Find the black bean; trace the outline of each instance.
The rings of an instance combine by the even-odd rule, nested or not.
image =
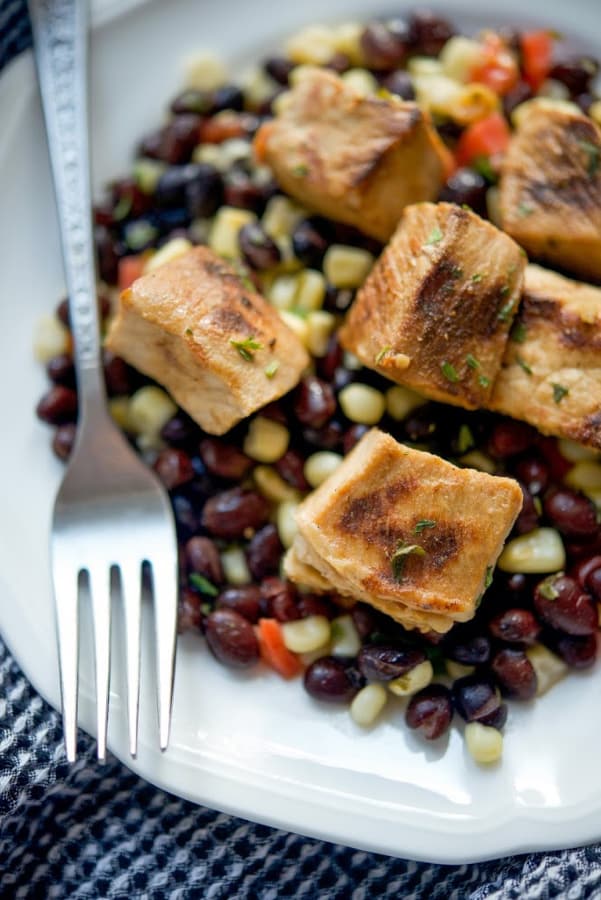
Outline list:
[[[504,459],[524,452],[531,446],[536,438],[536,431],[530,426],[521,422],[510,420],[506,420],[496,424],[489,439],[488,446],[489,453],[496,459]]]
[[[334,377],[336,369],[340,367],[343,361],[343,350],[335,333],[329,339],[326,352],[324,356],[316,360],[316,370],[318,375],[325,380],[331,382]]]
[[[329,421],[336,409],[336,400],[331,386],[326,382],[314,376],[307,376],[300,383],[294,394],[294,414],[300,423],[315,429],[320,429]]]
[[[591,84],[599,69],[599,62],[590,56],[578,56],[560,60],[554,65],[549,74],[551,78],[565,85],[573,96],[589,92]]]
[[[376,628],[377,616],[373,608],[360,602],[351,608],[351,615],[356,629],[359,635],[362,640],[366,638],[373,633]]]
[[[454,682],[452,689],[453,700],[456,709],[465,721],[479,721],[484,717],[488,716],[496,711],[501,702],[498,690],[490,679],[485,676],[476,673],[459,679]]]
[[[496,710],[478,720],[480,724],[495,728],[498,730],[502,730],[506,723],[508,714],[508,708],[506,703],[501,703]]]
[[[275,464],[275,468],[283,479],[290,485],[303,492],[309,490],[309,485],[304,475],[304,465],[305,461],[302,455],[296,451],[289,449]]]
[[[203,462],[210,473],[224,479],[241,480],[249,472],[254,462],[248,457],[235,445],[226,443],[216,438],[204,438],[199,445],[199,451]]]
[[[281,254],[278,246],[258,222],[251,222],[241,228],[238,235],[238,243],[244,259],[249,266],[256,270],[264,270],[272,268],[280,262]]]
[[[162,482],[168,490],[178,487],[190,481],[195,475],[190,457],[186,452],[180,449],[172,448],[166,448],[160,452],[154,464],[153,468]]]
[[[267,524],[255,533],[246,549],[246,556],[249,569],[253,577],[258,580],[274,573],[278,570],[283,549],[276,526],[272,524]]]
[[[369,23],[364,29],[360,38],[360,44],[367,68],[377,70],[390,70],[401,65],[407,54],[409,47],[409,29],[406,23],[401,20],[395,20],[390,23],[375,21]]]
[[[354,298],[354,291],[349,289],[340,289],[336,288],[332,285],[328,284],[326,288],[326,293],[324,301],[324,309],[331,312],[336,313],[345,312],[350,306]]]
[[[524,81],[518,81],[516,85],[507,92],[502,98],[503,106],[503,110],[506,117],[509,118],[514,109],[522,103],[532,98],[533,94],[532,89],[528,83]]]
[[[201,608],[203,601],[199,594],[194,591],[185,588],[180,594],[178,609],[178,633],[183,633],[187,631],[192,631],[201,630],[204,618]]]
[[[545,497],[544,502],[544,510],[551,523],[564,535],[572,538],[587,537],[593,534],[597,528],[597,519],[595,506],[589,498],[567,488],[559,488]]]
[[[343,439],[343,451],[346,456],[353,448],[370,429],[369,426],[358,424],[354,424],[345,431]]]
[[[486,180],[481,174],[470,168],[459,168],[448,179],[439,196],[439,200],[463,206],[468,204],[476,213],[483,215],[486,209],[486,197],[488,186]]]
[[[52,386],[42,397],[36,406],[36,413],[39,419],[51,425],[60,425],[76,421],[78,404],[76,391],[72,389],[58,384]]]
[[[133,392],[139,380],[139,376],[122,358],[117,356],[107,349],[103,349],[103,364],[105,381],[107,392],[109,396],[127,395]]]
[[[351,68],[351,61],[348,55],[339,51],[333,54],[324,67],[331,70],[338,74],[342,74]]]
[[[590,573],[587,579],[587,587],[597,602],[597,603],[601,603],[601,566]]]
[[[536,457],[528,457],[519,461],[515,467],[515,472],[517,477],[526,487],[532,495],[538,495],[544,492],[548,486],[550,477],[548,466],[543,460]]]
[[[295,257],[304,265],[311,268],[318,268],[322,265],[323,258],[328,247],[328,241],[326,236],[320,232],[319,228],[316,224],[315,220],[305,219],[298,223],[292,234],[292,245]]]
[[[300,618],[306,618],[310,616],[322,616],[329,619],[335,618],[341,611],[336,607],[325,597],[314,594],[306,593],[299,593],[297,602]]]
[[[261,609],[261,597],[258,585],[246,585],[237,587],[228,587],[220,593],[216,601],[216,607],[220,609],[225,608],[232,609],[254,625],[260,617]]]
[[[523,700],[531,699],[536,695],[537,687],[537,678],[534,668],[525,653],[521,649],[505,648],[497,652],[491,661],[491,668],[504,693],[510,697]]]
[[[216,658],[226,666],[237,668],[246,668],[256,663],[259,658],[259,645],[252,626],[242,615],[231,609],[223,608],[211,612],[207,618],[205,632],[208,645]]]
[[[123,248],[106,227],[97,225],[94,230],[94,237],[98,268],[98,272],[101,279],[109,285],[116,285],[118,277],[118,265],[120,256],[123,252]]]
[[[476,665],[488,662],[491,651],[490,641],[484,634],[463,634],[459,630],[457,634],[447,639],[444,644],[444,649],[445,655],[451,659],[464,665]]]
[[[114,205],[114,221],[121,222],[127,219],[136,218],[144,214],[149,208],[151,204],[150,198],[139,187],[135,179],[128,177],[115,182],[111,185],[112,201]]]
[[[339,451],[341,447],[344,429],[340,422],[335,420],[332,420],[320,429],[312,428],[303,428],[302,433],[304,441],[312,447],[322,450],[326,450]]]
[[[324,656],[311,664],[304,673],[304,687],[311,696],[322,701],[333,702],[350,702],[361,687],[363,682],[357,670],[346,661],[339,658]]]
[[[534,594],[534,604],[536,611],[543,622],[553,628],[575,636],[586,636],[594,633],[598,627],[598,616],[596,606],[588,593],[582,590],[577,581],[567,575],[551,576],[538,584]]]
[[[514,525],[515,530],[519,534],[525,534],[535,529],[539,524],[539,511],[533,497],[524,485],[520,485],[523,497],[522,507]]]
[[[598,643],[596,635],[593,634],[584,636],[560,635],[554,645],[554,648],[561,658],[572,668],[578,669],[587,668],[594,665],[597,657]]]
[[[528,609],[511,608],[503,611],[496,615],[489,623],[491,634],[498,639],[512,643],[521,643],[530,645],[535,642],[540,632],[540,626],[534,615]]]
[[[432,684],[415,694],[410,700],[406,711],[405,720],[409,728],[419,731],[423,737],[429,740],[435,740],[447,732],[450,726],[453,714],[453,709],[450,691],[443,684]]]
[[[596,570],[601,568],[601,555],[596,554],[590,557],[579,560],[577,564],[572,569],[569,574],[577,581],[581,587],[586,588],[590,590],[589,578]]]
[[[294,63],[286,57],[278,56],[267,58],[264,63],[264,70],[273,80],[285,87],[288,86],[289,78],[290,73],[294,67]]]
[[[382,81],[382,86],[392,94],[396,95],[405,100],[415,100],[415,92],[410,74],[404,70],[400,69],[387,75]]]
[[[454,32],[453,28],[448,21],[429,10],[423,9],[414,12],[409,21],[409,35],[413,52],[429,56],[437,56],[444,45]]]
[[[165,442],[173,446],[179,447],[183,447],[190,444],[198,437],[199,431],[198,427],[183,411],[178,411],[175,415],[168,420],[161,430],[160,435]]]
[[[161,135],[160,152],[159,158],[171,164],[179,164],[188,162],[193,150],[199,141],[199,130],[201,122],[201,116],[190,113],[176,115],[169,124],[163,128]]]
[[[242,171],[235,169],[228,173],[224,186],[224,201],[226,205],[249,210],[260,214],[266,202],[266,195],[264,189],[255,183],[249,175]]]
[[[185,187],[185,206],[191,218],[208,218],[215,213],[222,201],[224,189],[220,173],[211,165],[205,163],[197,165],[195,177],[188,181]]]
[[[248,529],[256,530],[267,521],[270,510],[268,502],[257,492],[236,487],[230,490],[222,492],[209,499],[205,504],[202,515],[202,524],[213,536],[228,539],[235,539],[243,536]]]
[[[204,536],[194,536],[187,541],[184,551],[186,563],[190,571],[204,576],[214,585],[222,584],[224,577],[219,552],[216,545],[211,539]]]
[[[46,366],[46,371],[49,378],[53,383],[65,386],[71,388],[75,388],[75,370],[72,355],[69,353],[62,353],[49,360]]]
[[[66,461],[71,454],[75,440],[76,434],[76,425],[73,423],[69,423],[58,426],[54,434],[52,444],[52,448],[56,456],[62,461]]]
[[[200,530],[201,526],[201,508],[186,491],[180,491],[172,494],[171,497],[178,535],[180,541],[186,541]]]
[[[213,94],[213,112],[216,113],[227,109],[237,111],[242,111],[244,107],[244,94],[240,87],[234,84],[224,85],[216,89]]]
[[[363,646],[359,652],[358,661],[359,670],[367,679],[379,681],[389,681],[401,676],[425,661],[426,655],[421,649],[410,647],[402,647],[380,644],[369,644]]]
[[[268,617],[272,617],[281,622],[299,620],[301,616],[298,606],[298,599],[297,592],[293,584],[278,577],[272,576],[262,580],[260,588],[263,609]]]

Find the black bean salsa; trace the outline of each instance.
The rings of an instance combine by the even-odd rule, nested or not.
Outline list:
[[[254,162],[250,144],[259,124],[270,117],[297,64],[322,64],[366,92],[387,92],[428,106],[438,131],[458,163],[438,199],[466,205],[493,221],[498,164],[507,145],[514,109],[535,97],[575,105],[599,122],[601,105],[592,87],[599,65],[594,58],[571,53],[560,36],[549,31],[485,30],[476,36],[461,36],[451,23],[425,10],[406,15],[354,25],[310,28],[292,38],[285,51],[264,61],[246,83],[193,84],[172,100],[167,123],[141,140],[130,173],[112,183],[94,211],[101,317],[105,328],[117,296],[159,252],[173,256],[178,248],[203,243],[234,259],[242,274],[282,312],[312,353],[312,369],[294,390],[219,438],[204,433],[161,389],[113,354],[103,354],[111,413],[168,489],[176,518],[180,552],[179,629],[202,635],[219,664],[255,672],[266,665],[285,678],[301,677],[306,691],[320,702],[347,704],[357,725],[371,726],[389,702],[388,716],[404,716],[407,726],[433,741],[464,720],[467,747],[479,763],[499,759],[509,700],[524,701],[544,692],[568,670],[592,667],[596,661],[601,597],[600,456],[570,442],[541,436],[530,426],[483,411],[472,412],[428,401],[364,368],[338,345],[336,331],[379,245],[355,229],[306,212],[283,193],[267,168]],[[524,505],[474,619],[444,634],[410,632],[364,603],[305,592],[281,576],[280,561],[294,531],[294,509],[374,424],[407,445],[434,452],[456,463],[514,477],[523,489]],[[50,386],[37,405],[37,416],[52,427],[52,450],[67,461],[74,439],[78,405],[66,303],[57,307],[52,338],[43,354]],[[477,101],[458,115],[447,108],[441,77],[461,91],[478,85]]]

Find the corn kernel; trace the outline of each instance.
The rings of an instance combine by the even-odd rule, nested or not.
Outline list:
[[[363,97],[375,94],[379,88],[379,83],[371,72],[363,68],[351,68],[342,74],[341,78],[349,88],[350,88],[357,94]]]
[[[300,492],[285,481],[273,467],[265,465],[257,465],[253,471],[253,478],[257,488],[262,495],[267,499],[273,502],[280,503],[284,501],[294,501],[298,502],[300,498]]]
[[[350,351],[344,351],[343,358],[343,363],[344,367],[350,371],[358,371],[364,366],[357,356]]]
[[[285,47],[286,55],[291,61],[297,64],[324,65],[329,62],[336,51],[334,29],[323,25],[310,25],[295,33],[287,42]]]
[[[164,390],[156,386],[148,385],[136,391],[132,396],[129,403],[128,416],[129,427],[134,434],[151,436],[158,435],[163,426],[177,411],[176,405]]]
[[[484,60],[484,49],[481,43],[472,39],[461,36],[452,36],[445,44],[440,53],[439,58],[445,75],[459,82],[468,82],[471,71]]]
[[[180,236],[169,241],[150,257],[144,268],[145,273],[155,270],[166,263],[170,262],[185,254],[192,248],[192,243],[186,238]]]
[[[33,342],[33,350],[36,360],[45,365],[50,359],[67,351],[69,344],[69,331],[55,315],[44,315],[37,320],[34,331]]]
[[[279,504],[276,514],[276,524],[279,536],[283,546],[287,549],[291,547],[298,530],[295,515],[299,504],[294,501],[285,501]]]
[[[214,144],[201,144],[194,148],[191,160],[195,163],[207,163],[215,167],[221,172],[225,172],[229,165],[223,153],[222,144]]]
[[[589,115],[597,124],[597,125],[601,126],[601,100],[598,100],[593,103],[589,109]]]
[[[562,456],[569,461],[575,463],[585,460],[595,460],[601,458],[601,454],[599,450],[584,446],[574,441],[567,439],[560,439],[558,442],[558,448]]]
[[[222,551],[220,555],[221,563],[226,582],[234,586],[240,586],[248,584],[253,580],[247,564],[246,556],[241,547],[233,546]]]
[[[356,724],[363,727],[368,727],[372,725],[385,707],[388,697],[385,689],[381,684],[373,683],[365,686],[357,693],[352,702],[350,708],[351,716]]]
[[[308,334],[307,341],[307,348],[312,355],[317,358],[321,358],[325,356],[327,352],[330,337],[336,326],[336,319],[331,313],[322,310],[318,310],[309,313],[307,317]]]
[[[517,537],[507,543],[497,563],[498,567],[504,572],[531,574],[545,574],[557,572],[564,568],[566,560],[565,550],[560,535],[555,529],[543,527]]]
[[[443,74],[412,74],[412,80],[417,100],[420,106],[434,114],[442,116],[448,116],[451,105],[461,93],[462,88],[456,81]]]
[[[462,87],[458,93],[451,98],[447,106],[447,114],[458,124],[466,126],[486,117],[499,108],[500,103],[498,95],[484,84],[471,83]]]
[[[285,310],[281,310],[279,314],[282,320],[296,335],[304,346],[308,349],[310,336],[310,333],[308,321],[300,316]]]
[[[485,726],[478,722],[471,722],[466,725],[464,735],[467,748],[471,756],[477,763],[484,764],[489,764],[497,761],[501,758],[503,749],[503,736],[498,730],[489,726]]]
[[[188,58],[185,62],[186,83],[191,88],[210,91],[222,86],[228,81],[228,72],[223,62],[215,55],[211,53],[201,53]]]
[[[415,409],[425,404],[428,401],[424,397],[412,390],[404,386],[399,385],[395,385],[388,389],[385,396],[387,414],[396,421],[400,421],[404,419]]]
[[[490,474],[494,474],[496,470],[496,466],[493,460],[482,452],[478,450],[473,450],[459,457],[458,462],[462,465],[479,470]]]
[[[357,383],[351,383],[340,391],[338,398],[341,408],[345,415],[353,422],[366,425],[374,425],[378,423],[384,414],[386,407],[386,401],[382,392],[368,385]]]
[[[475,671],[475,666],[462,664],[450,659],[445,659],[445,666],[448,676],[454,680],[470,675]]]
[[[570,92],[566,85],[555,79],[546,79],[538,89],[537,93],[537,97],[544,97],[552,99],[565,101],[570,99]]]
[[[126,396],[117,396],[109,399],[107,403],[109,412],[114,422],[123,430],[128,430],[130,426],[129,419],[129,412],[130,398]]]
[[[595,492],[601,489],[601,463],[583,459],[582,461],[576,463],[566,475],[564,480],[567,485],[577,490],[587,493],[591,491]]]
[[[292,238],[288,235],[284,235],[279,237],[275,238],[275,242],[280,252],[280,259],[274,270],[277,273],[297,273],[297,278],[301,279],[302,273],[302,262],[295,256],[292,244]]]
[[[313,615],[296,621],[284,622],[281,627],[284,644],[288,650],[297,653],[307,653],[323,648],[330,642],[330,624],[328,618],[322,615]]]
[[[320,310],[322,308],[326,292],[326,282],[322,273],[316,270],[310,269],[306,269],[298,274],[298,286],[295,304],[298,308],[308,312]]]
[[[341,464],[343,457],[336,453],[329,451],[319,451],[309,456],[304,465],[304,476],[311,487],[316,488],[326,480],[338,467]]]
[[[526,655],[532,666],[536,674],[537,680],[537,688],[536,695],[541,696],[546,692],[567,674],[568,670],[567,664],[542,644],[535,644],[526,650]]]
[[[166,164],[160,161],[144,157],[136,160],[133,165],[133,176],[139,189],[146,194],[153,194],[157,186],[159,180],[166,168]]]
[[[287,450],[290,438],[289,430],[281,423],[258,415],[250,423],[243,447],[245,454],[260,463],[273,463],[282,457]]]
[[[261,220],[264,230],[274,239],[291,235],[297,225],[306,215],[306,211],[288,198],[281,195],[276,195],[269,200]]]
[[[221,151],[226,167],[229,167],[238,162],[249,162],[252,157],[252,146],[249,140],[241,138],[231,138],[224,141],[220,144]]]
[[[554,99],[543,97],[536,97],[519,104],[511,113],[511,122],[515,128],[520,128],[535,109],[540,109],[552,111],[554,110],[572,113],[582,114],[581,109],[574,103],[568,100]]]
[[[323,262],[323,270],[327,280],[336,288],[355,288],[361,285],[370,271],[374,261],[373,255],[367,251],[360,248],[337,244],[333,244],[327,249]]]
[[[296,298],[298,287],[298,276],[290,274],[284,274],[275,276],[267,293],[267,298],[271,304],[279,310],[284,311],[292,309],[296,304]]]
[[[489,219],[498,227],[500,227],[502,219],[501,215],[500,198],[500,192],[498,187],[495,186],[489,187],[486,193],[486,206]]]
[[[432,665],[429,660],[425,660],[401,676],[387,682],[388,689],[394,694],[398,696],[411,696],[426,687],[431,683],[434,674]]]
[[[260,106],[262,103],[270,99],[275,93],[278,87],[277,83],[268,75],[262,67],[255,67],[242,76],[241,81],[244,90],[245,100],[253,108]]]
[[[223,257],[235,259],[240,257],[238,238],[239,232],[243,226],[256,220],[255,214],[247,210],[224,206],[219,209],[213,222],[209,236],[209,246],[214,252]]]
[[[331,636],[332,640],[330,652],[333,656],[352,657],[357,655],[361,647],[361,641],[353,620],[351,615],[345,614],[332,620],[331,625]]]
[[[333,27],[333,45],[337,53],[342,53],[349,58],[352,65],[357,66],[363,65],[365,61],[361,45],[361,38],[364,28],[359,22],[347,22]]]
[[[415,56],[408,61],[407,68],[411,75],[425,75],[429,76],[442,74],[443,70],[442,62],[437,59],[426,57]]]

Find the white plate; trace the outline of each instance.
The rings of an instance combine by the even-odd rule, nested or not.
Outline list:
[[[145,679],[140,758],[128,759],[121,673],[113,681],[109,741],[114,753],[143,777],[183,797],[269,824],[366,849],[424,860],[457,863],[522,851],[575,845],[601,837],[601,783],[598,776],[601,718],[598,714],[601,672],[571,676],[534,705],[512,704],[502,765],[481,770],[467,757],[459,731],[454,729],[445,748],[425,746],[403,727],[401,704],[378,728],[366,733],[354,726],[345,710],[319,708],[301,689],[265,672],[244,677],[226,671],[209,658],[202,640],[187,638],[179,646],[172,741],[165,756],[156,751],[151,684]],[[30,57],[15,62],[0,80],[3,131],[0,143],[0,192],[2,196],[0,294],[0,361],[3,419],[0,466],[3,478],[3,534],[0,549],[0,627],[19,663],[41,694],[58,707],[59,693],[48,574],[47,535],[50,507],[61,470],[48,448],[49,431],[35,420],[32,411],[45,383],[43,374],[31,361],[31,334],[38,315],[51,309],[64,290],[46,152]],[[181,57],[207,45],[239,64],[259,56],[288,31],[320,18],[322,0],[293,4],[256,0],[251,4],[227,0],[209,4],[182,0],[139,6],[139,1],[111,20],[106,3],[94,37],[93,141],[96,187],[125,170],[135,139],[159,121],[163,105],[179,85]],[[545,25],[576,30],[584,36],[599,33],[597,2],[531,0],[527,13]],[[328,15],[341,17],[379,11],[390,4],[365,0],[329,0]],[[93,732],[89,668],[85,666],[80,724]],[[504,21],[521,22],[522,0],[503,0]],[[491,4],[473,2],[483,12]]]

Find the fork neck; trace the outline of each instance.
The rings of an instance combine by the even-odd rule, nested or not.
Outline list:
[[[74,356],[79,393],[80,417],[86,418],[88,409],[105,401],[105,393],[100,354],[100,340],[92,227],[88,132],[88,0],[29,0],[30,12],[34,36],[34,50],[46,124],[50,157],[53,172],[74,346]]]

